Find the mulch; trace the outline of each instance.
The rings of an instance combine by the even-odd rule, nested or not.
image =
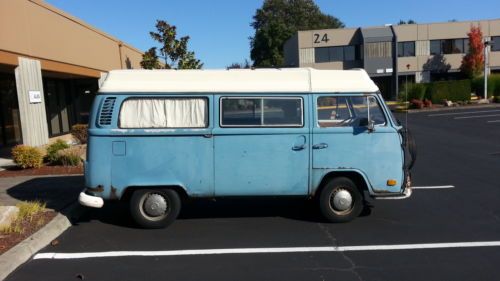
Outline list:
[[[41,168],[33,169],[22,169],[18,167],[10,167],[3,171],[0,171],[0,177],[10,177],[27,176],[50,175],[74,175],[83,174],[83,166],[42,166]]]
[[[31,222],[28,218],[21,223],[22,229],[24,229],[23,233],[11,233],[7,234],[0,231],[0,255],[4,253],[36,232],[52,220],[57,214],[56,212],[51,210],[47,210],[33,216]],[[39,223],[35,223],[41,220],[43,220]]]

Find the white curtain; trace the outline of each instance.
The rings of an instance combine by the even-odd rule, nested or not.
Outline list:
[[[120,128],[202,128],[207,127],[208,120],[207,115],[207,101],[203,98],[153,98],[135,99],[127,99],[122,106],[120,114]]]

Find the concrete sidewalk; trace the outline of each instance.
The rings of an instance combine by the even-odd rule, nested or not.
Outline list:
[[[0,157],[0,171],[4,170],[9,167],[15,166],[15,164],[12,159],[6,158],[4,158]]]

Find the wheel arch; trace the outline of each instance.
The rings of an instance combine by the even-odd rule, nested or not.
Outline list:
[[[142,186],[130,186],[125,188],[120,199],[122,201],[129,201],[134,191],[142,189],[158,189],[156,190],[164,189],[168,189],[176,191],[181,199],[183,201],[189,198],[189,196],[185,188],[185,187],[178,185],[146,185]]]
[[[349,170],[343,171],[335,170],[327,173],[323,176],[320,182],[312,194],[313,197],[317,197],[325,186],[327,182],[333,179],[333,178],[344,177],[351,179],[356,185],[363,197],[365,191],[370,193],[372,193],[370,187],[369,183],[365,175],[358,171],[354,170]]]

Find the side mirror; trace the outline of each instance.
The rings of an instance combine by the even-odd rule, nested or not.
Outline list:
[[[375,121],[373,120],[369,120],[367,126],[366,126],[369,132],[374,132],[375,130]]]
[[[359,124],[360,127],[365,127],[370,133],[375,131],[375,122],[374,120],[370,120],[367,118],[361,118]]]

